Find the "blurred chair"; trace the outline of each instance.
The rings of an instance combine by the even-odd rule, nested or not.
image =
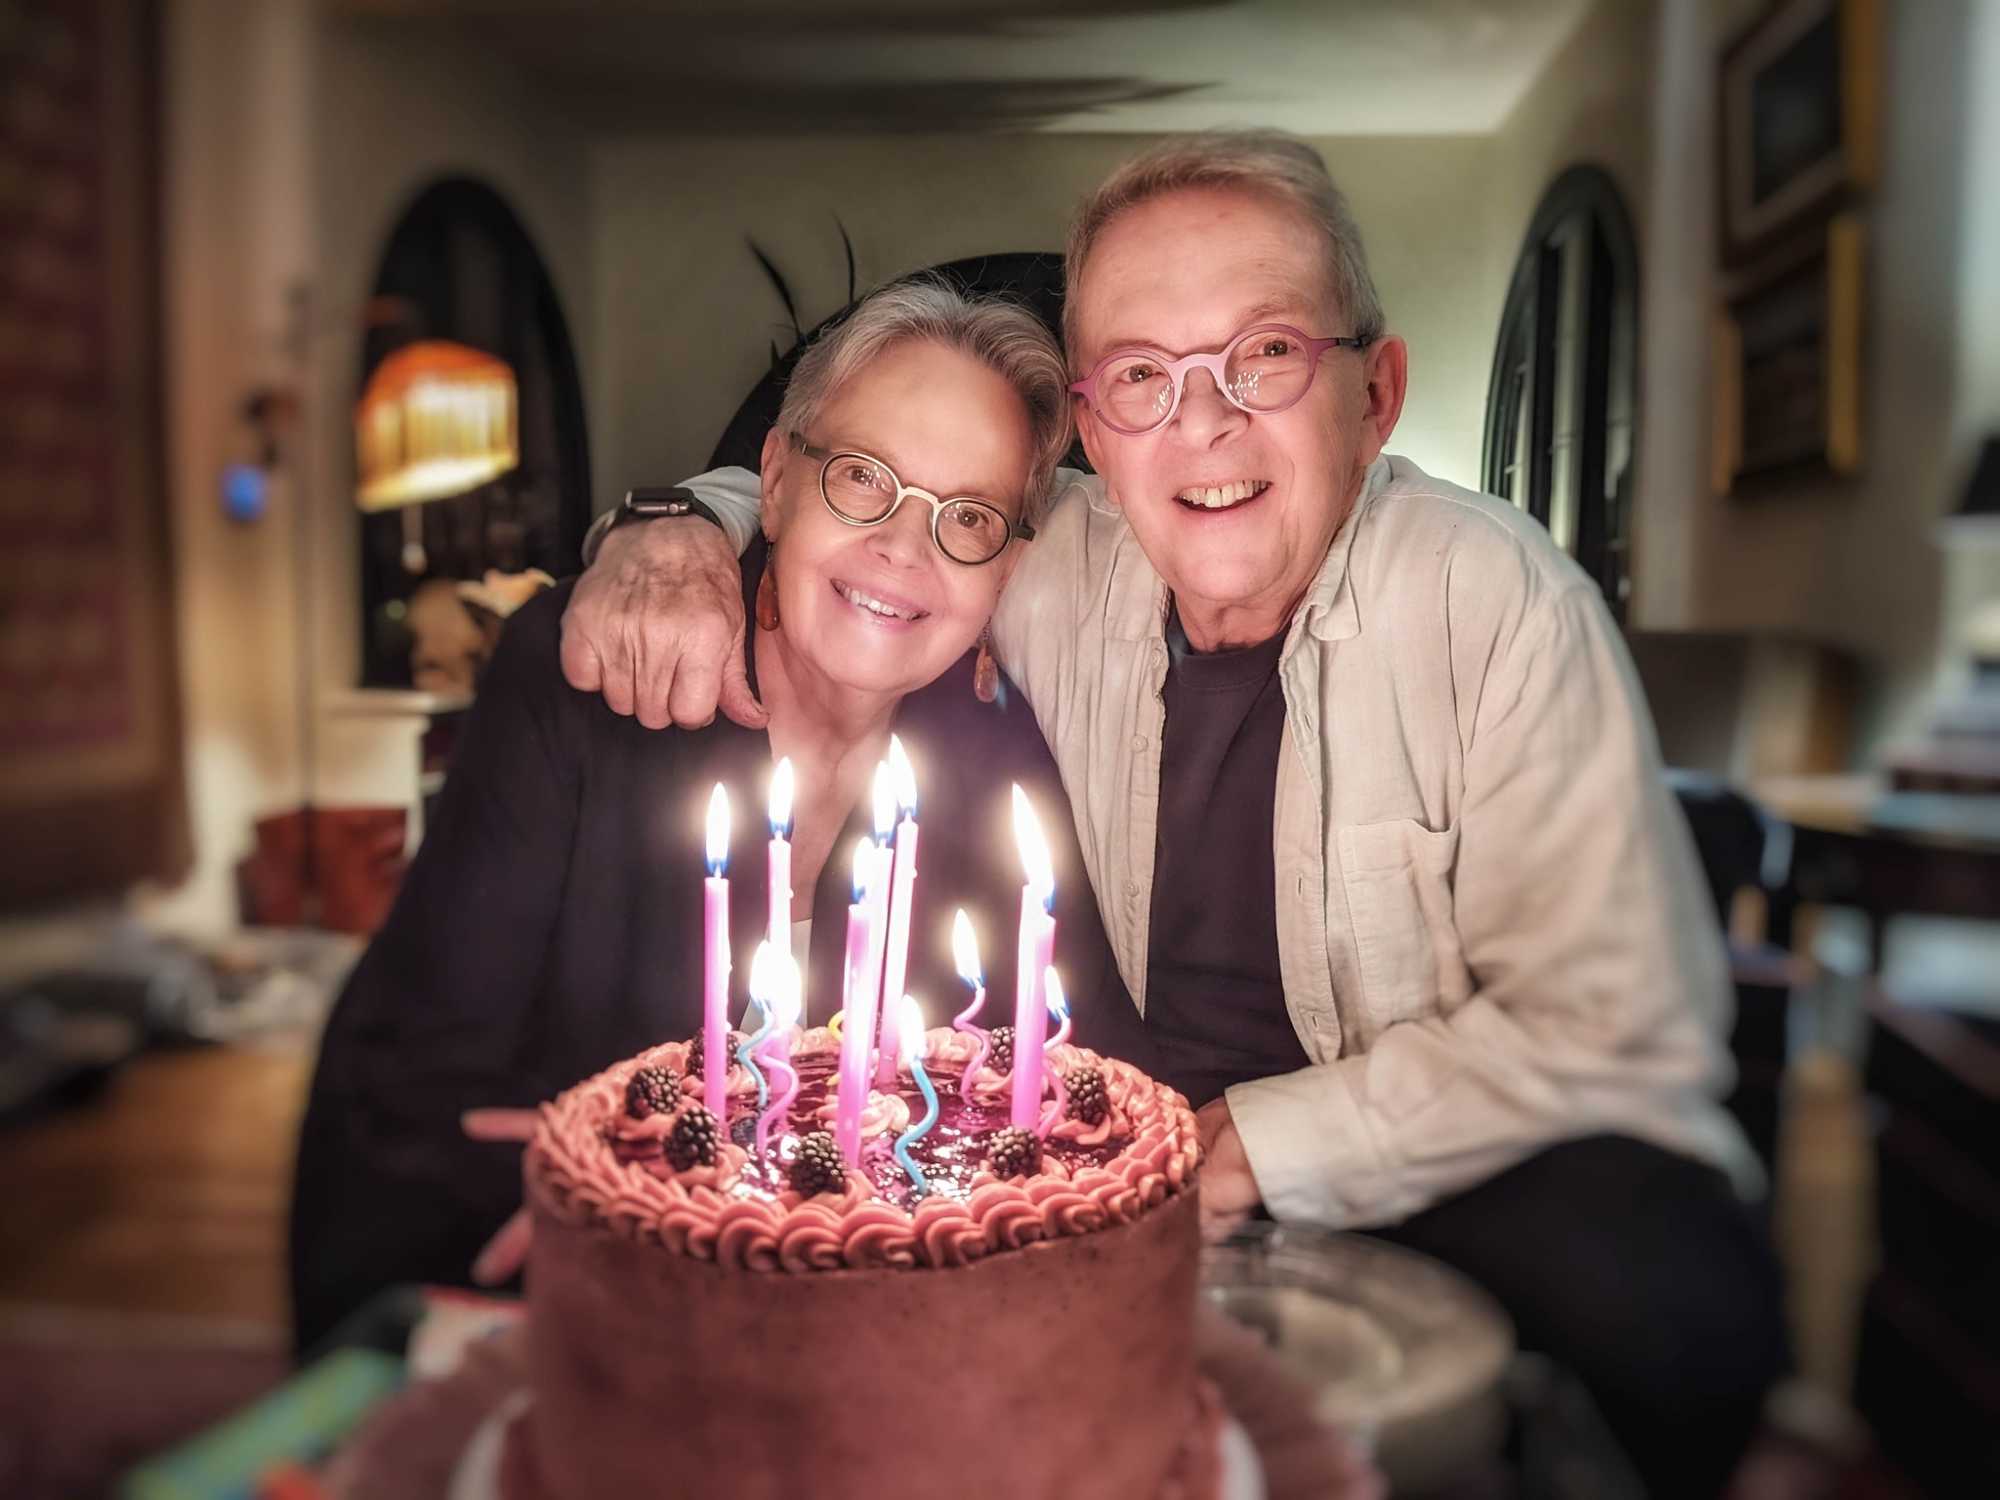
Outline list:
[[[1728,783],[1707,773],[1671,768],[1665,772],[1693,835],[1717,921],[1727,934],[1737,1001],[1730,1045],[1737,1067],[1736,1087],[1725,1103],[1736,1116],[1768,1170],[1775,1164],[1787,1048],[1790,994],[1797,967],[1791,955],[1767,942],[1759,919],[1753,934],[1739,912],[1762,913],[1776,896],[1782,902],[1789,879],[1789,829]]]
[[[1855,1061],[1819,1027],[1804,1027],[1796,1056],[1792,1049],[1794,989],[1807,990],[1817,971],[1809,955],[1792,953],[1773,940],[1766,914],[1777,915],[1780,935],[1789,937],[1798,895],[1793,872],[1793,827],[1720,779],[1701,773],[1671,770],[1667,776],[1689,821],[1718,919],[1727,927],[1737,1009],[1730,1044],[1737,1068],[1736,1088],[1726,1101],[1771,1174],[1771,1234],[1784,1271],[1788,1314],[1802,1388],[1790,1397],[1797,1414],[1813,1413],[1827,1436],[1844,1430],[1853,1393],[1864,1296],[1875,1267],[1875,1171],[1868,1119]]]

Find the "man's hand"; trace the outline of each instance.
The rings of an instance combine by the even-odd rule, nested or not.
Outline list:
[[[1262,1196],[1224,1096],[1216,1098],[1196,1112],[1197,1133],[1205,1155],[1200,1181],[1200,1199],[1203,1237],[1211,1243],[1225,1238],[1259,1206]]]
[[[637,717],[647,728],[700,728],[713,720],[717,709],[746,728],[763,728],[768,717],[747,682],[741,574],[725,533],[704,519],[661,518],[614,528],[606,536],[595,563],[579,578],[562,621],[561,663],[566,680],[578,690],[600,692],[615,713]]]

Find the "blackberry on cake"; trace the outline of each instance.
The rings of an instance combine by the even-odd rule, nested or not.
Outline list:
[[[670,1069],[659,1066],[647,1066],[636,1071],[628,1083],[626,1094],[626,1112],[632,1119],[642,1120],[654,1115],[670,1113],[678,1097],[681,1078]]]
[[[1064,1080],[1070,1116],[1090,1125],[1100,1124],[1107,1118],[1109,1111],[1109,1097],[1103,1073],[1096,1068],[1079,1068],[1070,1072]]]
[[[1009,1073],[1013,1067],[1014,1031],[1011,1026],[1002,1026],[992,1030],[989,1035],[989,1052],[984,1065],[999,1073]]]
[[[801,1137],[797,1155],[790,1165],[789,1178],[793,1190],[807,1197],[822,1193],[839,1194],[845,1187],[845,1163],[833,1135],[824,1131],[815,1131]]]
[[[989,1140],[987,1154],[988,1164],[998,1177],[1004,1179],[1031,1174],[1040,1166],[1041,1144],[1029,1130],[1016,1127],[1006,1127],[996,1132]]]
[[[696,1076],[705,1076],[705,1031],[698,1031],[690,1038],[686,1065],[689,1073]],[[727,1034],[726,1048],[728,1055],[732,1056],[745,1038],[743,1034],[731,1029]]]
[[[665,1151],[668,1162],[677,1171],[689,1171],[697,1165],[711,1166],[715,1164],[721,1129],[716,1117],[702,1104],[690,1103],[678,1116],[666,1141]]]

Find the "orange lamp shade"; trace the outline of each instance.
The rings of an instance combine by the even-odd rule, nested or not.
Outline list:
[[[458,495],[512,471],[519,463],[517,387],[512,367],[495,357],[454,342],[427,339],[404,347],[382,361],[370,377],[354,414],[359,475],[358,504],[363,511],[387,510]]]

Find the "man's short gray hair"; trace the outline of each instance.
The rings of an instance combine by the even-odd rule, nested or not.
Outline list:
[[[1346,334],[1374,341],[1385,331],[1386,319],[1368,268],[1361,236],[1347,202],[1314,149],[1300,138],[1271,129],[1198,132],[1170,137],[1120,166],[1081,205],[1067,237],[1064,335],[1072,356],[1081,360],[1077,290],[1091,249],[1104,229],[1121,214],[1145,202],[1176,191],[1205,188],[1238,189],[1268,195],[1299,210],[1326,240],[1329,289],[1349,322]],[[1326,330],[1308,329],[1307,333],[1320,337]]]
[[[862,299],[842,322],[820,334],[799,359],[786,386],[778,419],[779,428],[806,436],[835,396],[878,356],[907,341],[928,340],[959,352],[1004,378],[1021,399],[1029,415],[1032,453],[1020,519],[1038,525],[1050,504],[1056,469],[1071,443],[1071,415],[1064,361],[1053,336],[1040,319],[1022,306],[996,298],[970,296],[933,277],[917,277],[884,286]]]

